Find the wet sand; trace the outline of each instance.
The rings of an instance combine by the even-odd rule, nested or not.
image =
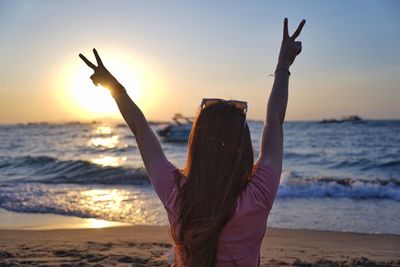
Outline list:
[[[116,227],[93,229],[39,230],[0,230],[0,266],[140,266],[167,266],[167,254],[172,248],[167,226],[122,226]],[[294,230],[269,228],[262,244],[261,253],[261,266],[400,266],[400,235],[379,235],[303,230]]]

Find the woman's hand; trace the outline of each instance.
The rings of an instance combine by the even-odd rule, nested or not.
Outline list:
[[[283,38],[279,56],[277,69],[278,68],[289,69],[290,66],[294,61],[297,55],[301,52],[302,48],[302,45],[300,41],[295,41],[295,39],[299,36],[304,25],[306,21],[303,19],[296,30],[292,36],[289,36],[288,29],[288,20],[286,17],[284,20]]]
[[[87,59],[84,55],[80,54],[79,55],[79,56],[88,66],[94,70],[94,74],[90,76],[90,78],[97,87],[99,84],[107,88],[112,92],[118,87],[119,83],[116,79],[105,67],[101,59],[96,50],[97,49],[93,49],[93,52],[95,56],[97,63],[98,66],[95,65]]]

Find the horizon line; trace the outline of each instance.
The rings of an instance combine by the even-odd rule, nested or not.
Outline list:
[[[34,121],[20,122],[13,122],[9,123],[5,122],[0,122],[0,125],[14,125],[45,124],[90,124],[113,123],[119,123],[126,124],[123,119],[104,118],[100,119],[76,120],[45,121],[41,120]],[[295,119],[285,120],[285,122],[320,122],[324,120],[337,119],[335,118],[324,118],[320,119]],[[361,118],[361,121],[396,121],[400,120],[400,118]],[[174,120],[147,120],[149,124],[162,124],[169,123]],[[245,121],[256,122],[264,122],[264,120],[250,118]]]

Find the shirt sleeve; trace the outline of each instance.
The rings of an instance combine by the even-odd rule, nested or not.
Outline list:
[[[178,171],[178,168],[173,164],[164,156],[159,159],[155,161],[149,166],[149,170],[148,175],[151,182],[157,194],[164,206],[165,206],[170,196],[175,185],[175,178]]]
[[[256,202],[264,206],[269,209],[271,209],[279,186],[280,180],[280,174],[275,171],[273,167],[260,161],[255,164],[255,170],[250,180],[248,185],[254,198]]]

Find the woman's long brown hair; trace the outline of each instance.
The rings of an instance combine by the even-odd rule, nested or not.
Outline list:
[[[182,171],[187,178],[186,182],[179,187],[180,207],[178,219],[171,227],[171,234],[176,244],[178,261],[189,267],[211,267],[216,265],[218,242],[221,231],[234,212],[237,198],[246,185],[253,168],[253,152],[249,129],[245,119],[245,114],[231,103],[223,102],[208,106],[199,110],[198,115],[193,125],[188,144],[188,153],[186,166]]]

